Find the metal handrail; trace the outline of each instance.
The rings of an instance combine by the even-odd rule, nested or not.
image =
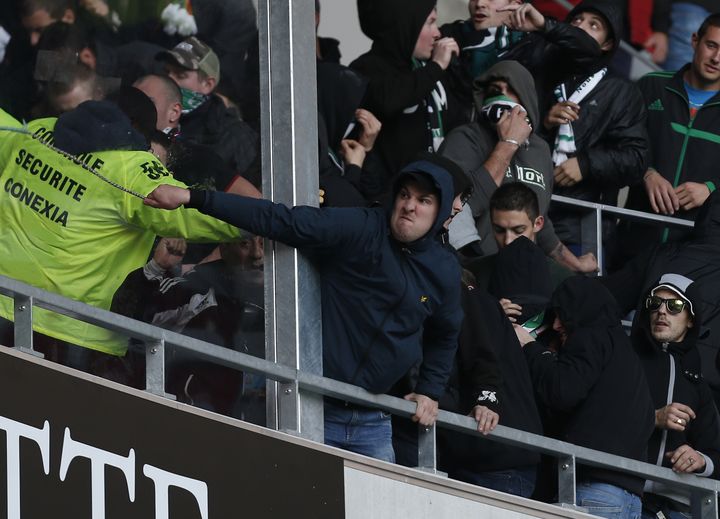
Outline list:
[[[203,341],[198,340],[57,295],[0,275],[0,293],[15,300],[16,348],[32,351],[32,309],[35,305],[148,343],[147,369],[156,373],[147,373],[148,391],[164,394],[164,375],[160,366],[164,365],[164,346],[169,345],[194,353],[199,358],[240,370],[261,374],[281,382],[295,381],[300,390],[380,408],[405,417],[413,416],[416,404],[396,397],[374,394],[353,385],[298,370]],[[717,516],[717,493],[720,489],[720,482],[691,475],[678,475],[669,469],[578,446],[531,433],[498,425],[487,438],[499,442],[559,457],[559,496],[562,503],[575,504],[575,480],[577,463],[625,472],[648,479],[689,489],[692,495],[693,511],[696,518],[709,519]],[[479,435],[476,421],[469,417],[440,410],[437,425],[468,434]],[[435,428],[421,429],[420,450],[428,445],[428,437],[434,442]],[[435,469],[434,458],[431,466],[424,468]]]
[[[643,212],[605,204],[591,202],[553,194],[551,198],[552,203],[574,207],[586,213],[581,220],[581,239],[583,252],[593,252],[597,260],[600,276],[604,271],[604,256],[602,242],[602,224],[603,214],[608,214],[620,219],[661,224],[665,226],[694,228],[694,221]]]

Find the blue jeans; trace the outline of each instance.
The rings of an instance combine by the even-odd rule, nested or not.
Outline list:
[[[703,8],[695,4],[680,2],[673,2],[671,9],[671,26],[669,30],[668,40],[668,55],[663,67],[667,70],[673,71],[678,70],[684,65],[692,60],[693,54],[693,49],[691,43],[691,37],[693,33],[697,32],[701,24],[710,13]]]
[[[452,476],[457,479],[480,486],[518,496],[529,498],[532,494],[535,488],[537,473],[536,467],[520,467],[522,468],[495,471],[481,472],[477,472],[464,469],[457,469]]]
[[[624,489],[611,484],[596,482],[583,482],[577,484],[576,499],[577,505],[586,508],[589,514],[612,519],[640,519],[642,514],[642,506],[640,498]]]
[[[391,414],[375,409],[345,406],[340,403],[326,401],[324,405],[324,438],[325,444],[393,463],[395,462],[395,456],[392,444],[392,437]]]

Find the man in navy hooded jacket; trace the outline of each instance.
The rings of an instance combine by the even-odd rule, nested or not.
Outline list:
[[[393,188],[394,202],[390,213],[381,208],[319,208],[304,206],[289,208],[280,204],[218,192],[192,191],[163,184],[149,195],[145,203],[154,207],[173,209],[182,205],[192,207],[254,233],[297,247],[314,259],[321,276],[324,376],[360,386],[374,393],[385,393],[418,362],[423,360],[414,392],[404,398],[418,402],[414,420],[423,425],[432,425],[437,413],[437,402],[444,391],[453,362],[462,315],[460,304],[460,269],[455,256],[437,239],[452,216],[462,209],[461,194],[468,185],[462,172],[454,163],[440,157],[429,156],[406,166],[398,176]],[[325,400],[325,441],[330,444],[393,462],[390,417],[381,411]]]

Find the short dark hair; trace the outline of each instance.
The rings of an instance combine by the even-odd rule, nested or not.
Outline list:
[[[155,79],[160,82],[164,93],[170,102],[175,103],[182,103],[182,95],[179,87],[169,76],[160,74],[148,74],[141,77],[134,81],[133,86],[136,86],[147,80]]]
[[[60,20],[68,9],[73,10],[73,4],[72,0],[21,0],[20,5],[20,13],[21,17],[28,17],[37,11],[42,10],[46,10],[51,17],[56,20]]]
[[[526,213],[532,222],[540,215],[538,198],[534,191],[524,184],[520,182],[513,182],[501,185],[493,194],[490,199],[490,207],[491,215],[493,210],[506,211],[521,211]]]
[[[702,39],[705,34],[710,26],[715,27],[720,27],[720,13],[715,13],[708,16],[703,22],[699,28],[697,32],[697,36],[698,40]]]

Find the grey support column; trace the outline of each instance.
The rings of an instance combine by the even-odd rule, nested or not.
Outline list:
[[[289,205],[318,205],[317,117],[314,0],[258,0],[258,25],[259,29],[263,191],[264,198]],[[266,247],[265,270],[266,358],[304,371],[322,374],[322,351],[320,295],[318,277],[308,260],[295,249],[276,243]],[[323,440],[323,420],[322,397],[298,392],[297,383],[274,384],[268,381],[268,426],[318,441]]]

